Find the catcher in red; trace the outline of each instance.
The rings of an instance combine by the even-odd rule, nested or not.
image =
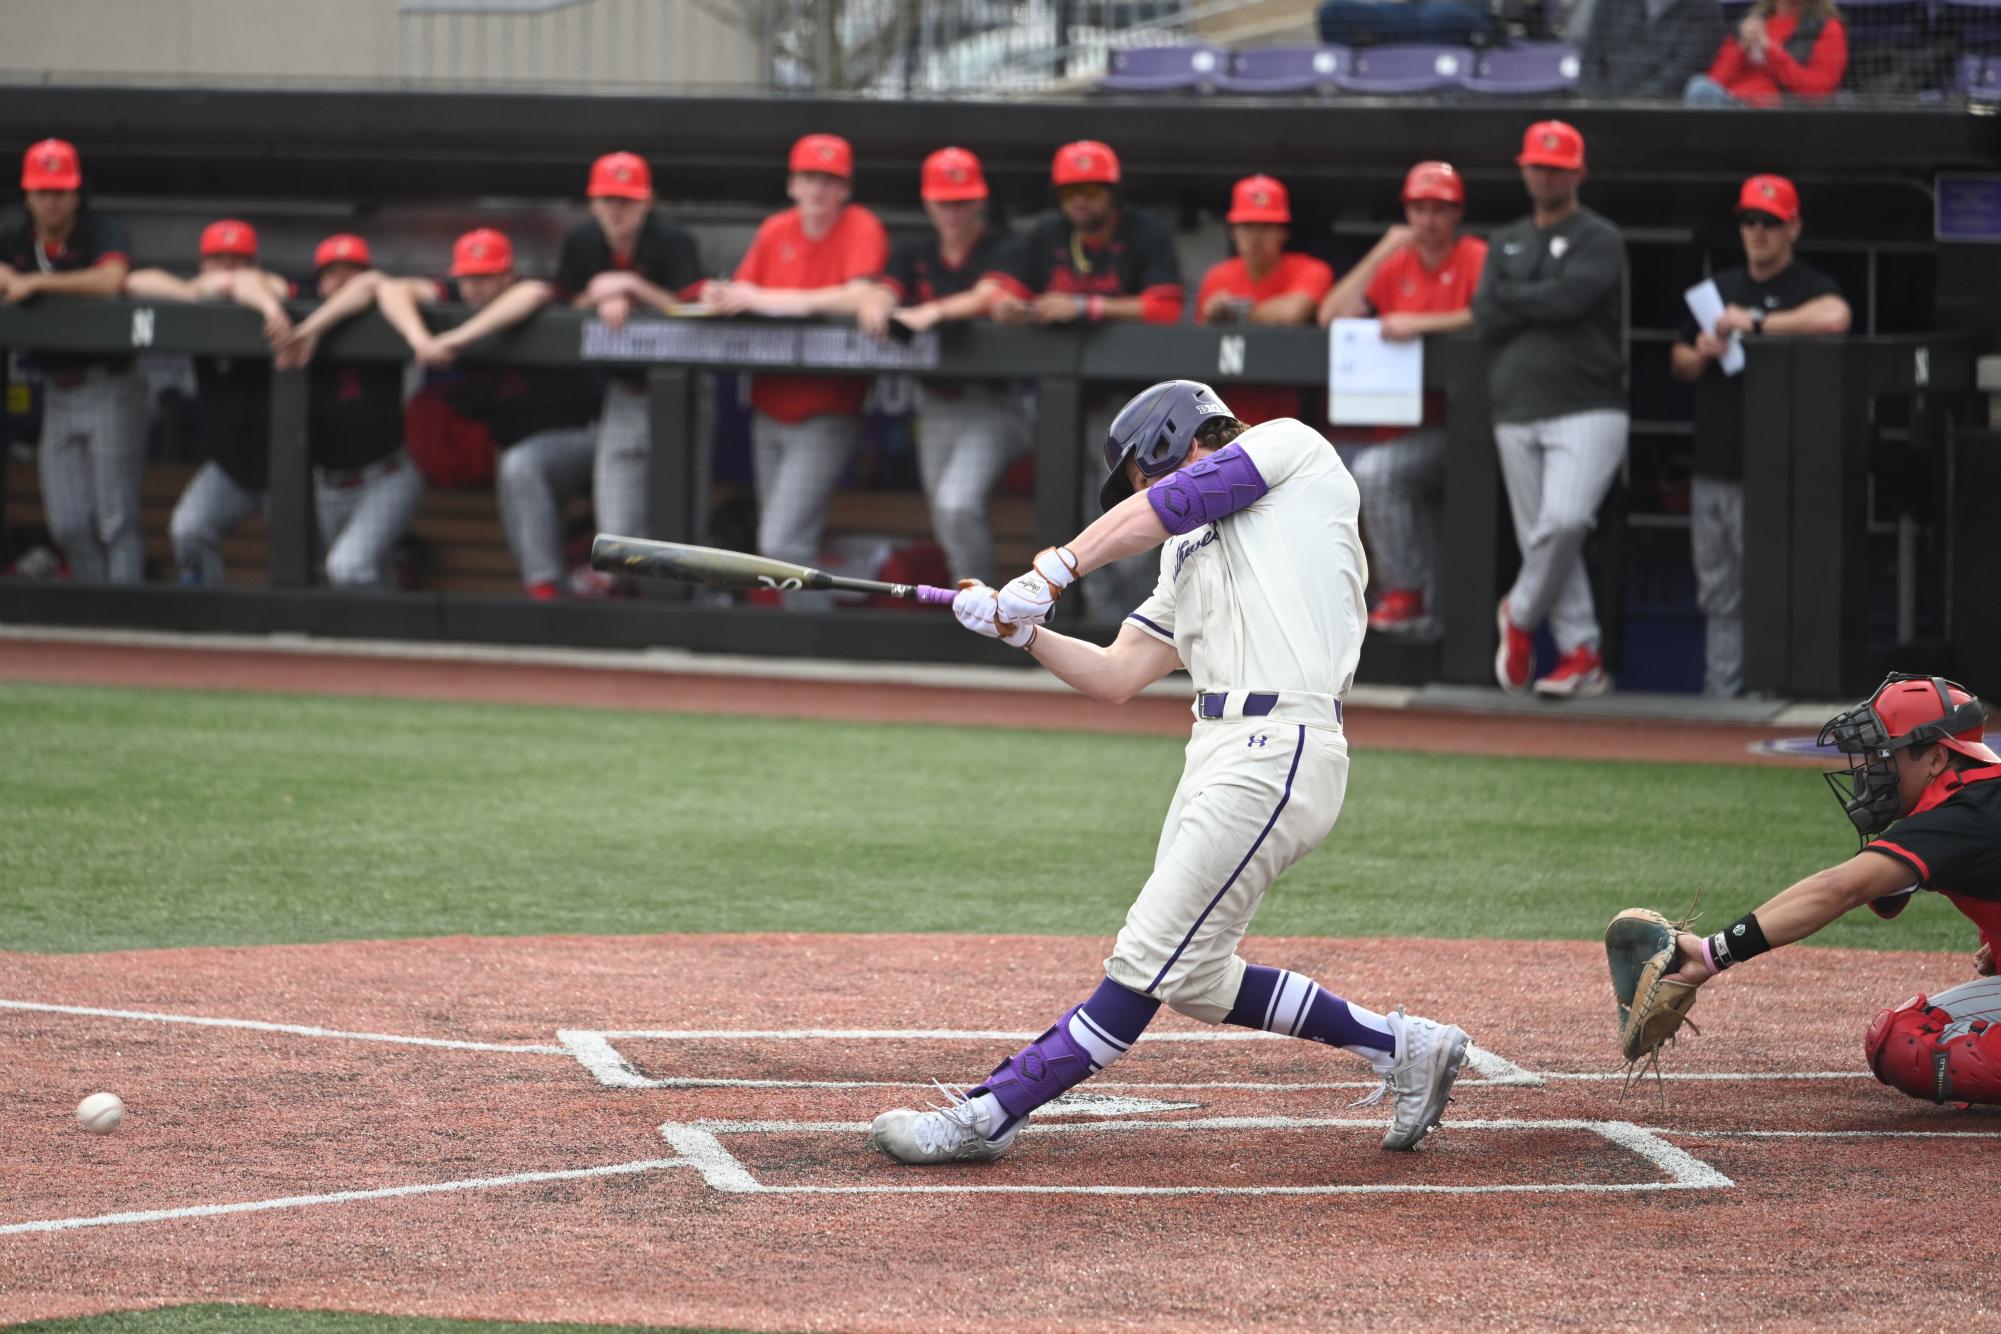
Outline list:
[[[1852,909],[1866,905],[1884,919],[1897,916],[1920,889],[1944,894],[1975,926],[1980,940],[1971,958],[1976,979],[1929,997],[1919,994],[1878,1014],[1865,1035],[1865,1054],[1878,1080],[1910,1095],[1938,1103],[2001,1104],[2001,977],[1996,976],[1997,945],[2001,945],[2001,757],[1984,742],[1985,708],[1965,687],[1938,677],[1891,674],[1868,700],[1828,721],[1818,739],[1849,758],[1849,767],[1826,776],[1862,840],[1858,854],[1788,887],[1756,910],[1707,938],[1680,930],[1675,937],[1678,966],[1664,977],[1658,1000],[1671,1003],[1761,953],[1808,937]]]

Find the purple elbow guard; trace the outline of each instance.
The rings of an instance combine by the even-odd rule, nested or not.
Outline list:
[[[1270,489],[1241,445],[1233,443],[1223,449],[1153,483],[1146,492],[1150,504],[1171,535],[1183,534],[1243,509],[1257,501]]]

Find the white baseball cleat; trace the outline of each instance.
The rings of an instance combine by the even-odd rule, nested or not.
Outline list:
[[[1009,1150],[1027,1118],[1020,1118],[999,1137],[989,1138],[990,1125],[981,1103],[967,1098],[962,1091],[938,1085],[950,1102],[924,1112],[900,1107],[876,1116],[869,1132],[869,1145],[895,1160],[910,1165],[932,1165],[950,1162],[980,1162],[997,1160]]]
[[[1396,1038],[1395,1063],[1384,1074],[1381,1088],[1350,1106],[1371,1106],[1391,1092],[1396,1096],[1391,1126],[1383,1142],[1383,1149],[1405,1151],[1415,1149],[1428,1132],[1440,1124],[1452,1087],[1465,1061],[1470,1038],[1462,1029],[1405,1014],[1401,1007],[1386,1017]]]

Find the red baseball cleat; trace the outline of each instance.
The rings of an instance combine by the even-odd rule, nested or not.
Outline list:
[[[1391,589],[1386,592],[1368,619],[1371,630],[1394,635],[1407,635],[1428,631],[1431,627],[1431,620],[1427,614],[1422,591],[1413,589]]]
[[[1534,659],[1533,642],[1529,633],[1514,625],[1508,613],[1507,601],[1505,597],[1498,606],[1497,619],[1499,639],[1495,662],[1497,680],[1503,689],[1512,693],[1521,693],[1529,688]]]
[[[1580,646],[1562,657],[1553,672],[1533,683],[1537,695],[1553,698],[1572,698],[1601,695],[1607,690],[1609,684],[1599,652],[1590,646]]]

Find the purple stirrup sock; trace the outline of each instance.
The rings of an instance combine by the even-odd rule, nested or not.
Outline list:
[[[1105,979],[1087,1001],[1069,1010],[1058,1023],[1016,1054],[1001,1063],[969,1096],[991,1095],[1007,1116],[993,1131],[996,1138],[1022,1118],[1115,1061],[1136,1041],[1161,1004]]]
[[[1232,1010],[1224,1022],[1342,1047],[1374,1060],[1394,1052],[1395,1039],[1383,1017],[1331,994],[1310,979],[1291,971],[1249,964]]]

